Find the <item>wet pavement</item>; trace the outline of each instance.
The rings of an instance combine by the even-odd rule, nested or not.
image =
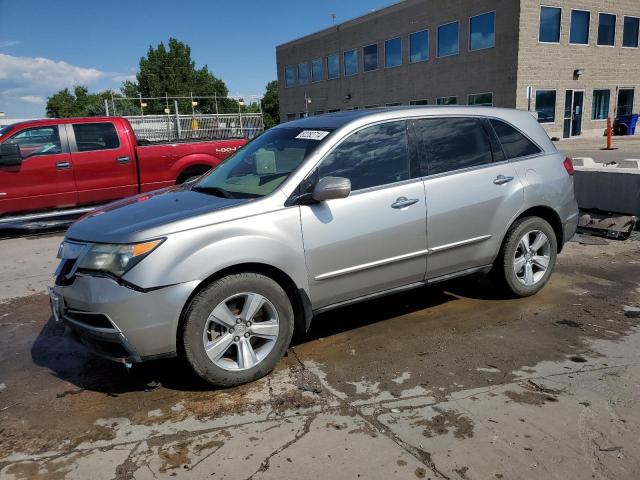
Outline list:
[[[577,478],[635,478],[640,470],[640,359],[640,241],[628,241],[596,245],[568,244],[549,285],[535,297],[517,300],[502,298],[483,277],[469,278],[401,294],[327,313],[316,318],[306,339],[294,345],[270,376],[239,388],[215,390],[190,375],[179,360],[154,361],[126,370],[123,366],[99,359],[72,342],[50,317],[45,289],[50,277],[59,236],[0,240],[4,255],[0,261],[0,479],[10,479],[283,478],[448,478],[452,479]]]

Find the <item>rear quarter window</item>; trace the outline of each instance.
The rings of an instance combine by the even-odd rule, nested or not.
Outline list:
[[[538,147],[517,129],[506,123],[499,120],[491,119],[490,122],[496,133],[506,156],[510,159],[534,155],[541,153],[540,147]]]

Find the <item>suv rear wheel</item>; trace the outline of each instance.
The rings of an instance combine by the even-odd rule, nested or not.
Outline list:
[[[501,253],[494,267],[497,275],[511,293],[517,296],[522,297],[533,295],[542,289],[547,282],[555,266],[557,254],[557,241],[555,232],[549,223],[540,217],[526,217],[515,222],[508,231]]]
[[[255,273],[242,273],[224,277],[212,283],[193,298],[186,311],[182,332],[182,340],[186,358],[193,369],[201,378],[215,385],[226,387],[239,385],[262,377],[270,372],[284,354],[292,338],[294,319],[293,309],[286,293],[278,283],[263,275]]]

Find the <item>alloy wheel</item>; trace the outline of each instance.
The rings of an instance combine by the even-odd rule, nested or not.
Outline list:
[[[538,230],[535,230],[525,233],[518,243],[514,256],[513,268],[516,276],[523,285],[530,287],[535,285],[542,280],[548,270],[551,258],[551,244],[546,234]]]

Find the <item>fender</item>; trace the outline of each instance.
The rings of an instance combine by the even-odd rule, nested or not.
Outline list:
[[[176,180],[180,175],[184,171],[189,167],[203,165],[207,165],[213,168],[220,164],[222,162],[222,158],[213,155],[202,153],[195,153],[186,155],[177,160],[171,167],[172,180]]]

